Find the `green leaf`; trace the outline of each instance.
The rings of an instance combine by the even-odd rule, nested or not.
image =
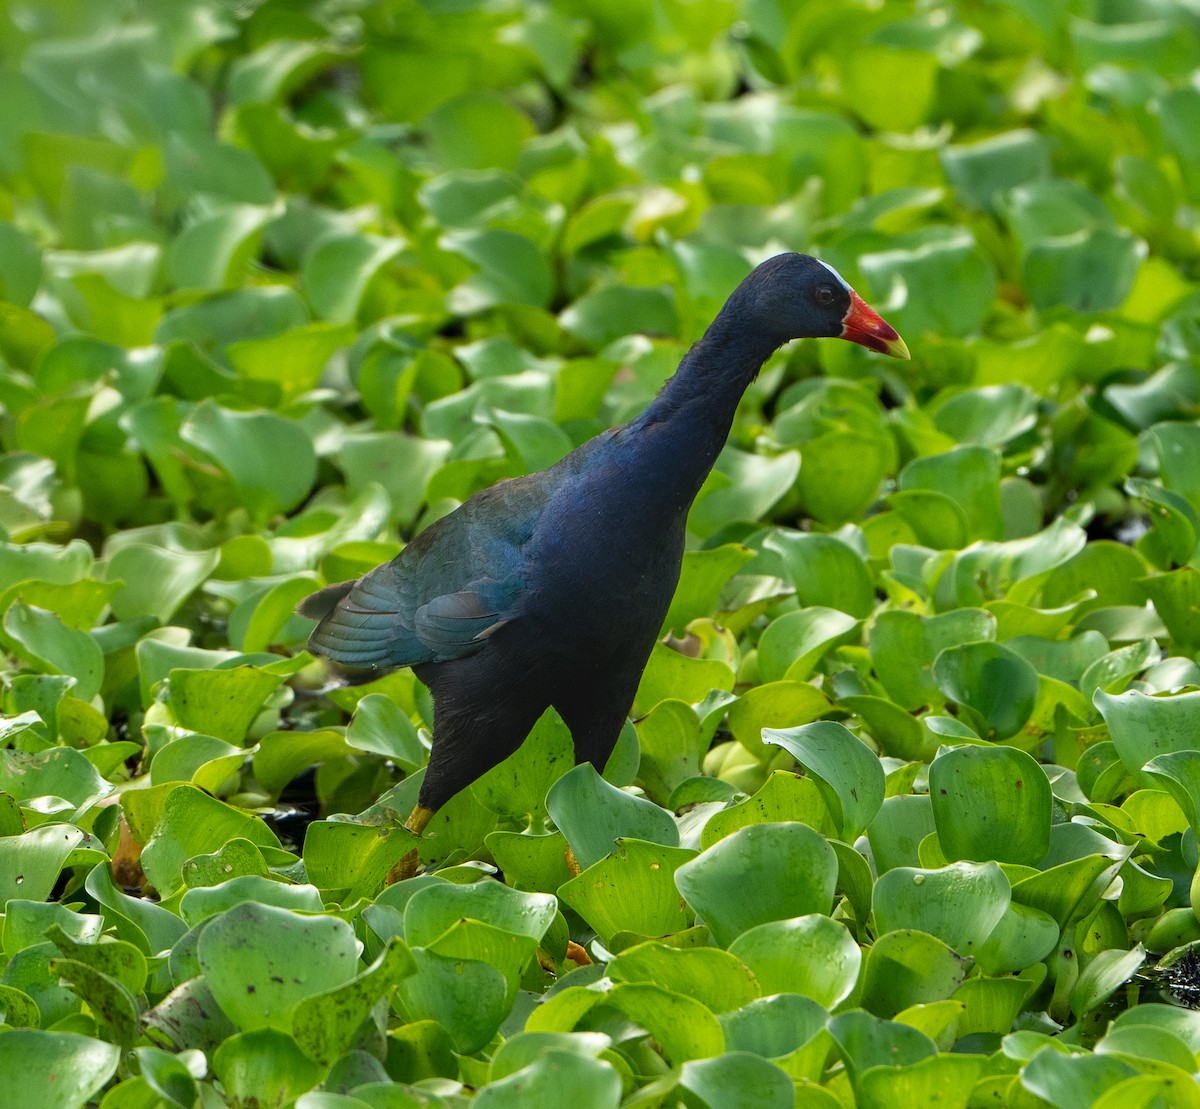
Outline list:
[[[724,838],[695,859],[680,866],[675,879],[681,894],[709,927],[718,943],[726,947],[737,937],[759,923],[830,911],[837,878],[837,859],[827,841],[820,834],[801,824],[773,824],[749,825]]]
[[[999,740],[1015,736],[1032,715],[1038,692],[1038,675],[1032,665],[1010,648],[998,643],[978,642],[945,649],[935,660],[933,674],[939,688],[947,698],[977,713],[992,734]]]
[[[316,457],[309,437],[299,425],[268,412],[234,412],[207,399],[193,410],[180,429],[181,439],[206,452],[230,477],[254,515],[265,517],[295,508],[308,494],[316,477]]]
[[[1131,1077],[1136,1073],[1130,1065],[1114,1057],[1096,1054],[1068,1055],[1048,1047],[1038,1052],[1021,1071],[1020,1083],[1028,1091],[1063,1109],[1089,1109],[1099,1096],[1122,1080]]]
[[[966,1106],[972,1088],[984,1069],[985,1063],[979,1057],[967,1055],[940,1054],[899,1068],[885,1065],[872,1067],[860,1074],[857,1087],[860,1105],[865,1109],[880,1109],[901,1104],[933,1104]]]
[[[1006,747],[984,747],[967,745],[943,752],[929,766],[929,786],[934,822],[943,852],[949,860],[996,861],[1036,866],[1042,861],[1049,847],[1052,799],[1050,784],[1039,764],[1027,753]]]
[[[405,978],[399,985],[399,995],[413,1020],[436,1020],[449,1032],[457,1051],[464,1054],[475,1053],[488,1043],[507,1014],[510,1003],[505,978],[499,970],[483,962],[442,955],[417,948],[412,953],[417,965],[417,973]]]
[[[1159,755],[1192,750],[1195,746],[1196,729],[1200,724],[1200,693],[1183,693],[1162,697],[1150,697],[1137,690],[1130,690],[1115,696],[1098,689],[1093,700],[1105,721],[1118,753],[1127,770],[1142,784],[1156,789],[1159,783],[1142,773],[1144,765]]]
[[[40,1031],[29,1029],[12,1029],[0,1036],[0,1065],[7,1077],[8,1094],[29,1109],[80,1109],[98,1093],[115,1073],[120,1053],[117,1046],[71,1032]]]
[[[554,783],[546,798],[547,811],[570,845],[581,867],[588,868],[611,853],[618,838],[641,840],[678,848],[679,834],[672,816],[656,805],[619,789],[605,781],[590,763],[582,763],[569,771]]]
[[[617,851],[602,858],[558,890],[559,899],[576,912],[606,941],[621,930],[645,937],[660,937],[681,931],[692,925],[692,915],[680,898],[675,881],[676,871],[695,856],[692,851],[629,839],[617,840]]]
[[[401,252],[404,246],[403,240],[348,233],[330,235],[320,239],[304,257],[301,272],[301,278],[305,292],[316,314],[322,319],[334,324],[351,324],[359,314],[368,287],[379,272]]]
[[[940,939],[924,930],[898,929],[881,933],[866,953],[862,977],[861,1003],[874,1014],[890,1019],[912,1006],[930,1004],[951,997],[964,980],[967,969],[966,960]]]
[[[113,597],[111,602],[114,615],[123,620],[149,614],[165,625],[185,601],[217,566],[220,557],[216,551],[182,551],[135,543],[121,548],[109,558],[106,575],[108,581],[122,581],[122,588]]]
[[[863,560],[848,544],[833,536],[776,530],[764,542],[764,548],[778,554],[797,592],[797,598],[802,606],[825,606],[861,619],[869,615],[874,606],[874,587]]]
[[[610,1063],[571,1051],[550,1049],[520,1070],[490,1082],[481,1090],[475,1100],[481,1109],[521,1109],[531,1104],[569,1105],[582,1109],[609,1109],[619,1104],[621,1093],[621,1078]]]
[[[741,932],[728,946],[729,953],[743,962],[753,973],[764,995],[795,994],[810,998],[826,1009],[832,1009],[851,994],[858,980],[862,956],[858,946],[844,925],[818,913],[790,919],[769,921]]]
[[[784,1071],[767,1060],[753,1054],[732,1051],[711,1059],[684,1062],[679,1085],[707,1109],[792,1109],[796,1101],[792,1081]]]
[[[935,1055],[936,1048],[932,1040],[914,1028],[899,1023],[879,1019],[861,1010],[851,1010],[831,1018],[828,1026],[853,1082],[873,1066],[908,1066]]]
[[[323,1074],[323,1068],[303,1053],[293,1037],[274,1028],[258,1028],[225,1038],[212,1054],[212,1069],[228,1097],[244,1104],[254,1099],[262,1099],[275,1104],[287,1104],[316,1086]]]
[[[1004,915],[1012,896],[1009,881],[996,862],[957,863],[938,869],[894,868],[878,878],[873,892],[872,907],[879,934],[905,928],[927,932],[941,940],[961,955],[969,955],[985,941]]]
[[[851,843],[872,823],[884,799],[885,779],[881,764],[866,746],[843,725],[833,722],[821,721],[786,730],[764,729],[763,742],[783,747],[815,778],[840,830],[840,838]]]
[[[446,169],[493,168],[514,169],[520,154],[522,145],[534,132],[532,121],[495,92],[483,90],[464,94],[449,100],[435,108],[425,119],[425,127],[438,162]]]
[[[0,837],[0,903],[16,898],[44,901],[48,898],[67,859],[85,838],[85,833],[71,825],[47,824],[15,836]]]
[[[243,1031],[271,1028],[285,1031],[291,1028],[291,1012],[301,1000],[349,982],[356,975],[359,947],[348,924],[335,918],[305,917],[283,909],[249,903],[236,906],[213,920],[200,935],[197,955],[206,980],[223,1012]]]

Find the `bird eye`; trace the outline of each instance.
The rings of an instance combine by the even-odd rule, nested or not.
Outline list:
[[[832,303],[835,298],[835,294],[833,288],[827,285],[821,285],[816,288],[815,295],[816,302],[822,306],[826,306]]]

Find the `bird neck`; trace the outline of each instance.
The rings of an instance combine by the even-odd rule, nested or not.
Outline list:
[[[777,340],[751,327],[732,300],[684,357],[674,375],[668,380],[655,399],[631,426],[631,430],[655,431],[655,438],[671,451],[670,465],[679,478],[698,490],[726,442],[740,398],[773,351],[780,345]]]

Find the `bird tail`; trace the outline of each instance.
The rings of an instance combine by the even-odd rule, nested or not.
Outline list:
[[[398,632],[402,632],[394,607],[367,607],[381,600],[363,588],[368,579],[338,583],[325,587],[301,601],[296,610],[301,616],[320,621],[309,637],[308,645],[310,649],[351,670],[372,671],[391,669],[411,661],[397,642]]]

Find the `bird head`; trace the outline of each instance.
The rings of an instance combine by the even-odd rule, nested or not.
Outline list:
[[[897,332],[866,304],[833,267],[812,256],[796,253],[784,253],[764,262],[747,278],[742,287],[750,296],[753,314],[771,337],[781,343],[795,338],[818,337],[839,337],[892,357],[909,359],[909,350]]]

